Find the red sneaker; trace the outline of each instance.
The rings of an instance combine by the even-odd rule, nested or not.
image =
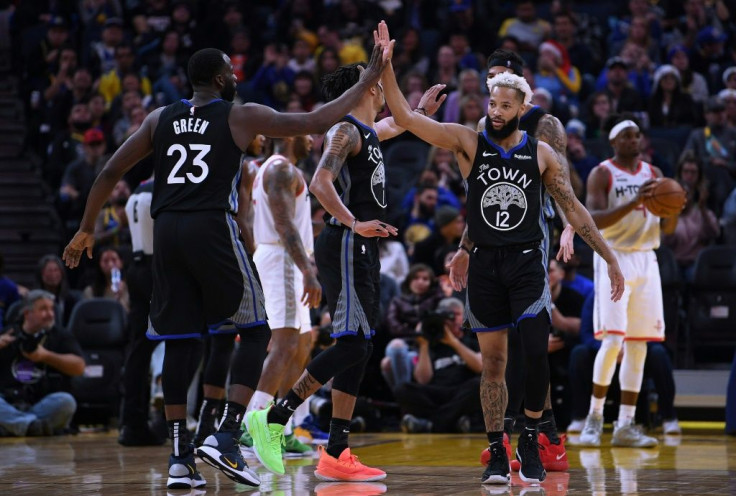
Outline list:
[[[520,463],[513,457],[510,442],[509,437],[504,431],[503,440],[504,446],[506,450],[507,457],[510,461],[510,470],[518,472],[520,467]],[[490,460],[490,452],[488,447],[481,452],[480,461],[481,465],[486,466]]]
[[[346,448],[337,459],[327,453],[323,446],[319,446],[318,451],[320,455],[319,461],[316,469],[314,473],[317,478],[323,481],[367,482],[382,480],[386,477],[386,473],[379,469],[369,467],[363,464],[359,461],[357,456],[351,454],[350,448]]]
[[[568,470],[569,464],[565,448],[566,434],[560,435],[560,444],[552,444],[546,434],[540,432],[538,436],[538,440],[540,447],[540,457],[545,470],[551,472],[555,471],[560,472],[564,472]]]

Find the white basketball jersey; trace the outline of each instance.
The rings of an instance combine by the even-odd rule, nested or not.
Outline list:
[[[264,162],[259,169],[253,184],[252,197],[254,212],[254,240],[256,244],[281,244],[280,237],[276,229],[271,210],[269,206],[269,200],[263,186],[263,177],[268,167],[277,159],[288,161],[285,157],[278,155],[273,155]],[[311,206],[306,183],[300,173],[301,186],[295,200],[295,210],[294,223],[300,235],[305,250],[308,255],[313,254],[313,232],[311,218]]]
[[[660,243],[660,219],[651,213],[642,205],[629,213],[613,225],[602,230],[602,235],[613,249],[623,251],[646,251],[658,248]],[[608,190],[608,208],[614,208],[630,202],[637,196],[638,191],[642,184],[649,180],[657,177],[651,165],[641,160],[636,170],[632,172],[618,166],[610,158],[600,164],[608,169],[611,175]]]
[[[153,255],[153,227],[154,221],[150,214],[151,206],[153,185],[152,181],[146,181],[139,186],[128,199],[125,208],[127,218],[131,236],[131,241],[133,252],[142,252],[146,255]]]

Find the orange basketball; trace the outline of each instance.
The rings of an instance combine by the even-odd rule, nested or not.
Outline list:
[[[680,213],[687,200],[687,196],[685,191],[678,182],[670,178],[658,178],[656,184],[650,194],[645,197],[644,202],[645,207],[654,215],[660,217],[671,217]]]

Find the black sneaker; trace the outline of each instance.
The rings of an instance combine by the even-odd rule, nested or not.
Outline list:
[[[208,415],[202,415],[197,425],[194,437],[194,445],[199,446],[203,444],[207,437],[213,434],[217,431],[216,424],[216,419]]]
[[[167,489],[190,489],[199,488],[206,485],[206,481],[196,469],[196,465],[192,451],[190,453],[182,457],[178,457],[172,454],[170,455],[167,485]]]
[[[510,481],[510,474],[509,461],[504,446],[502,442],[494,442],[489,448],[490,458],[481,479],[482,484],[508,484]]]
[[[261,481],[256,472],[249,468],[242,456],[240,450],[240,446],[238,441],[242,435],[242,431],[222,431],[214,433],[207,438],[202,445],[196,448],[196,455],[200,457],[206,463],[219,470],[226,476],[232,480],[238,482],[251,486],[259,486]]]
[[[520,436],[516,451],[516,457],[521,466],[519,473],[521,479],[525,482],[538,484],[544,481],[546,477],[546,473],[542,464],[539,453],[539,447],[536,430],[525,429]]]

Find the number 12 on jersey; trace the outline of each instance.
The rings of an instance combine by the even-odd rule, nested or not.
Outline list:
[[[209,172],[209,167],[203,159],[210,151],[212,145],[202,144],[189,144],[189,149],[193,152],[197,152],[191,162],[192,165],[201,169],[200,174],[196,175],[189,172],[183,175],[178,175],[181,168],[187,160],[189,154],[186,148],[180,144],[172,144],[167,151],[167,156],[172,156],[176,153],[179,153],[179,158],[170,173],[167,179],[167,184],[181,184],[185,183],[187,179],[193,183],[200,183],[205,180]]]

